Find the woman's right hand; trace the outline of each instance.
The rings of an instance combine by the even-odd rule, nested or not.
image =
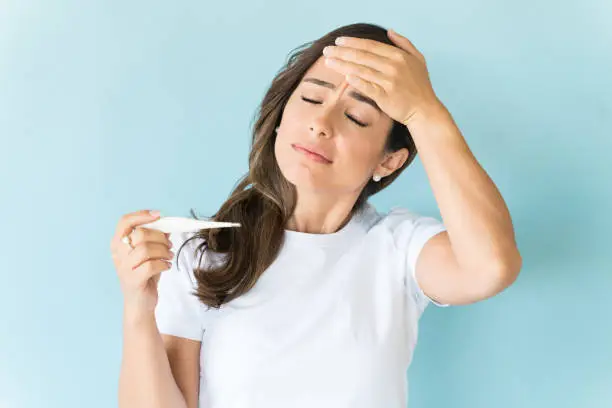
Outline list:
[[[119,279],[124,299],[124,306],[134,313],[145,314],[154,312],[158,298],[157,285],[161,272],[170,269],[171,263],[174,257],[174,252],[170,249],[172,245],[169,239],[169,235],[160,231],[139,226],[159,219],[159,213],[153,214],[146,210],[125,214],[117,224],[116,232],[111,241],[111,253]],[[133,249],[121,239],[129,233]]]

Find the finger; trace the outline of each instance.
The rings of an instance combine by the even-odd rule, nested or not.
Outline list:
[[[350,75],[361,78],[365,80],[378,85],[382,90],[387,89],[391,81],[385,74],[365,66],[333,58],[329,58],[326,62],[326,65],[335,70],[346,75]]]
[[[154,243],[164,244],[170,248],[172,244],[169,238],[169,234],[164,233],[161,231],[148,228],[140,227],[135,227],[135,229],[131,232],[130,236],[132,244],[135,247],[142,244],[147,242]]]
[[[115,241],[118,241],[133,230],[136,226],[148,223],[154,221],[160,217],[159,213],[155,214],[148,210],[143,210],[127,214],[122,217],[117,226],[116,232],[114,237]]]
[[[145,282],[149,279],[153,278],[156,285],[159,280],[161,272],[171,269],[171,264],[169,261],[161,260],[152,260],[144,263],[134,270],[133,273],[138,277],[140,282]]]
[[[331,57],[369,67],[377,71],[388,75],[392,75],[395,69],[393,65],[393,60],[365,50],[350,47],[340,46],[329,46],[324,49],[324,55],[327,57]]]
[[[158,259],[165,259],[171,261],[174,259],[175,255],[173,251],[169,249],[166,245],[157,243],[144,243],[136,247],[126,256],[126,263],[129,267],[128,270],[134,270],[147,261]]]
[[[383,43],[379,41],[368,39],[352,37],[341,37],[335,40],[337,45],[345,46],[362,50],[390,59],[397,59],[398,55],[398,50],[396,46]]]
[[[357,76],[349,75],[347,78],[347,82],[361,93],[367,96],[376,101],[380,101],[385,96],[385,92],[383,88],[379,85],[366,80]]]
[[[158,283],[161,277],[161,273],[157,273],[159,274],[155,274],[152,278],[155,285],[156,286],[158,286]],[[162,267],[165,268],[161,270],[161,272],[171,269],[172,266],[171,263],[166,262],[164,266]]]
[[[406,51],[415,56],[424,62],[425,60],[423,55],[409,39],[403,36],[391,29],[389,29],[388,34],[389,39],[390,39],[401,48]]]

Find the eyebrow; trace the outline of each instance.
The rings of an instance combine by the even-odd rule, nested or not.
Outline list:
[[[375,108],[379,112],[381,112],[381,109],[374,100],[358,92],[354,91],[351,91],[347,94],[352,98],[370,105]],[[329,88],[330,89],[335,89],[335,85],[329,82],[313,77],[304,78],[303,82],[308,82],[312,83]]]

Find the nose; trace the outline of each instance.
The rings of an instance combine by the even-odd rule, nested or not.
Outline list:
[[[334,111],[338,106],[338,102],[349,85],[345,78],[343,81],[329,97],[324,104],[321,105],[319,112],[313,119],[310,128],[311,134],[315,136],[330,137],[333,132],[333,128],[331,118],[333,117]]]

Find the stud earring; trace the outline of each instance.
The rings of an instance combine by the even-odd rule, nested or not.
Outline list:
[[[275,130],[275,132],[278,132],[279,128],[280,127],[276,127]]]
[[[379,182],[380,181],[382,177],[380,175],[376,174],[374,174],[373,179],[375,182]]]

